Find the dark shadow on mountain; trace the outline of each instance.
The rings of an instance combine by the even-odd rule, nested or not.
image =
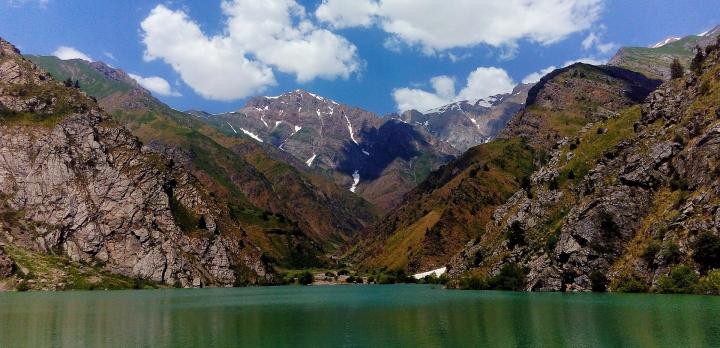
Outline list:
[[[362,130],[362,142],[359,146],[353,143],[346,144],[343,151],[347,159],[340,164],[340,171],[349,175],[358,169],[363,181],[372,181],[378,179],[386,168],[397,159],[408,161],[423,154],[420,149],[431,146],[427,141],[426,136],[419,132],[412,126],[397,120],[388,120],[378,128],[366,128]],[[363,150],[369,152],[369,156],[363,153]]]
[[[559,75],[567,71],[576,70],[580,71],[583,69],[590,71],[594,70],[598,71],[602,74],[628,82],[630,89],[625,91],[626,98],[638,103],[643,101],[648,95],[658,88],[662,81],[649,78],[640,73],[617,67],[611,66],[596,66],[583,63],[576,63],[567,67],[555,70],[545,76],[529,91],[526,105],[529,106],[536,104],[538,94],[545,86],[549,82]],[[583,71],[578,73],[582,75]]]

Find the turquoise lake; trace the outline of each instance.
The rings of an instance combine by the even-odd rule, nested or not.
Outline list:
[[[36,293],[0,293],[0,347],[379,347],[648,347],[720,347],[720,298],[702,296],[526,293],[445,290],[438,287],[414,285],[384,286],[269,287],[263,288]]]

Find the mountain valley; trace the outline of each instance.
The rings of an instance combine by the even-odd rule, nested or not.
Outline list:
[[[717,133],[720,29],[716,28],[700,35],[666,40],[649,48],[621,48],[606,66],[578,63],[553,71],[534,84],[519,84],[511,93],[449,104],[430,110],[383,116],[299,89],[274,97],[254,97],[236,111],[214,115],[200,110],[176,111],[158,100],[128,74],[103,63],[22,54],[4,40],[0,57],[0,158],[0,275],[2,288],[25,287],[48,290],[48,278],[66,285],[54,288],[128,287],[143,281],[154,286],[201,287],[283,283],[286,270],[351,268],[356,275],[374,276],[430,273],[445,277],[449,287],[539,291],[664,291],[668,275],[687,268],[703,279],[720,264],[710,251],[698,250],[699,239],[714,245],[718,232]],[[676,58],[685,68],[683,77],[671,76],[670,66]],[[75,87],[57,81],[76,81]]]

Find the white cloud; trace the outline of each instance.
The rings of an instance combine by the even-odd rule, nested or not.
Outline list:
[[[336,28],[359,27],[368,27],[372,25],[374,21],[374,16],[378,13],[379,5],[373,1],[351,0],[324,0],[315,13],[316,17],[322,21],[329,23]]]
[[[607,43],[602,41],[602,35],[594,32],[592,32],[582,41],[582,48],[587,51],[595,49],[599,53],[605,55],[617,49],[619,45],[612,42]]]
[[[455,97],[455,79],[447,76],[439,76],[431,79],[431,84],[438,96],[444,99],[451,99]]]
[[[161,59],[172,66],[174,70],[180,74],[182,80],[202,96],[209,99],[229,101],[260,92],[267,86],[275,84],[275,80],[271,69],[263,64],[247,59],[243,50],[235,47],[230,38],[221,36],[211,37],[205,36],[198,25],[189,19],[183,11],[173,11],[159,4],[141,24],[144,35],[143,41],[146,47],[145,57],[147,61]]]
[[[110,52],[106,51],[104,51],[103,54],[105,56],[108,58],[109,58],[116,61],[117,60],[115,56]]]
[[[535,83],[539,82],[541,78],[555,70],[558,69],[556,66],[551,66],[536,72],[532,73],[523,78],[522,83],[525,84]]]
[[[451,53],[453,52],[448,52],[447,56],[450,61],[454,63],[468,59],[472,57],[472,54],[468,53],[458,55]]]
[[[163,96],[167,96],[178,97],[183,95],[173,89],[172,88],[168,81],[162,78],[157,76],[143,77],[138,75],[132,74],[128,74],[131,78],[138,82],[141,86],[154,93]]]
[[[401,88],[393,91],[393,96],[396,103],[398,112],[403,112],[409,110],[415,110],[426,111],[439,106],[445,105],[451,102],[438,96],[438,95],[431,92],[427,92],[419,89]]]
[[[49,5],[49,0],[6,0],[6,2],[9,6],[14,7],[19,7],[24,6],[30,4],[34,4],[43,9],[47,8],[48,3]]]
[[[571,34],[588,29],[599,17],[603,7],[603,0],[442,0],[325,0],[316,11],[316,17],[336,27],[350,27],[356,22],[366,26],[374,21],[383,30],[404,43],[421,47],[427,54],[459,47],[470,47],[482,44],[504,49],[503,56],[507,59],[515,54],[518,40],[525,39],[545,45],[551,44],[561,40]]]
[[[469,100],[484,99],[490,96],[511,92],[514,88],[515,84],[505,70],[493,67],[481,67],[469,74],[466,85],[459,93],[455,94],[455,80],[447,76],[440,76],[432,78],[430,81],[434,91],[430,92],[419,89],[407,88],[400,88],[393,91],[393,95],[399,112],[413,109],[423,111],[425,111],[454,102],[464,100]]]
[[[556,66],[551,66],[541,70],[537,72],[532,73],[523,78],[522,83],[526,84],[531,83],[535,83],[539,82],[541,78],[555,70],[560,69]],[[595,58],[587,57],[568,61],[561,65],[561,68],[569,66],[576,63],[583,63],[593,65],[604,65],[608,61],[604,60]]]
[[[491,67],[487,68],[481,67],[472,72],[468,78],[467,85],[458,95],[455,100],[470,100],[482,98],[486,98],[490,96],[511,92],[516,85],[512,79],[505,70],[499,68]]]
[[[91,62],[94,60],[86,54],[80,51],[75,48],[66,46],[59,46],[53,53],[53,55],[63,60],[80,59]]]
[[[182,10],[173,11],[159,4],[141,24],[147,60],[162,59],[173,67],[187,84],[205,98],[217,100],[234,100],[262,92],[266,87],[276,84],[273,69],[295,75],[298,82],[306,82],[319,78],[327,79],[348,78],[363,66],[357,56],[357,48],[347,40],[325,29],[319,28],[308,18],[303,7],[293,0],[224,0],[221,4],[223,14],[228,18],[222,35],[207,36],[193,20]]]

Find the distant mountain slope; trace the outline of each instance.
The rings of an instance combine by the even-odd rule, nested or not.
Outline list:
[[[533,85],[524,84],[518,86],[510,93],[491,97],[489,100],[463,101],[440,107],[436,109],[422,112],[416,110],[406,111],[400,118],[404,121],[422,127],[435,137],[450,144],[462,153],[471,147],[490,141],[501,131],[512,117],[524,107],[528,92]]]
[[[708,31],[697,35],[689,36],[682,38],[672,38],[659,43],[648,48],[644,47],[622,47],[613,58],[609,61],[609,65],[620,67],[639,72],[651,78],[666,80],[670,79],[670,65],[674,59],[679,59],[684,66],[688,67],[690,62],[694,55],[694,50],[697,45],[703,48],[715,43],[720,33],[720,25]]]
[[[639,73],[611,66],[595,66],[582,63],[576,63],[566,68],[558,69],[543,77],[528,93],[527,106],[522,112],[518,113],[498,135],[499,139],[526,138],[535,148],[548,149],[564,137],[571,136],[590,122],[611,117],[627,107],[640,103],[651,92],[660,85],[660,81],[650,79]]]
[[[547,161],[549,152],[558,141],[572,137],[589,124],[614,117],[620,112],[642,101],[660,82],[647,79],[643,75],[615,67],[597,67],[579,63],[566,68],[557,70],[543,78],[529,93],[526,107],[511,120],[495,141],[475,147],[429,176],[427,180],[406,196],[406,202],[394,210],[373,228],[372,232],[346,253],[349,259],[359,263],[361,268],[372,270],[389,270],[426,271],[444,266],[469,242],[483,239],[496,216],[495,210],[528,184],[530,175]]]
[[[275,283],[278,279],[271,266],[263,258],[254,240],[226,208],[226,202],[211,195],[196,178],[167,157],[153,152],[100,109],[98,105],[82,91],[64,86],[47,73],[22,57],[12,45],[0,38],[0,175],[0,243],[5,265],[14,263],[13,258],[22,257],[22,268],[11,267],[15,283],[26,288],[41,287],[59,274],[84,266],[94,270],[74,277],[71,284],[54,284],[62,289],[89,286],[105,287],[105,281],[129,283],[107,273],[184,287],[229,286],[250,283]],[[47,254],[54,254],[55,270],[48,269]]]
[[[101,63],[91,63],[79,60],[62,61],[54,57],[40,57],[30,56],[32,60],[56,74],[58,79],[79,79],[81,88],[86,88],[89,94],[97,93],[98,101],[115,119],[124,124],[153,150],[171,156],[176,162],[191,171],[212,194],[229,202],[227,207],[244,226],[248,233],[266,254],[284,267],[304,267],[317,264],[327,251],[343,243],[376,219],[373,208],[365,201],[313,172],[299,170],[287,163],[283,154],[244,135],[230,134],[211,125],[203,118],[175,111],[161,103],[123,72]]]
[[[271,145],[294,157],[303,169],[307,168],[320,172],[348,190],[356,193],[383,208],[389,208],[397,204],[405,193],[426,177],[429,172],[450,160],[457,151],[447,144],[437,140],[422,129],[398,121],[380,118],[376,115],[358,108],[340,104],[332,100],[300,90],[274,97],[257,97],[248,102],[246,106],[235,112],[210,116],[205,119],[227,134],[244,134],[262,144]]]

